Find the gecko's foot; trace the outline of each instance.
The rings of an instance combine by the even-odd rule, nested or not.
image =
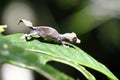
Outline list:
[[[19,39],[24,39],[28,41],[28,37],[31,36],[29,34],[25,34]]]
[[[74,46],[69,43],[62,41],[62,46],[64,46],[66,48],[74,48]]]
[[[29,34],[24,34],[23,37],[22,35],[20,39],[24,39],[29,36],[27,35]]]
[[[65,48],[69,48],[69,46],[65,45],[64,43],[63,45]]]
[[[69,46],[64,43],[66,42],[63,41],[61,42],[62,44],[65,48],[69,48]]]

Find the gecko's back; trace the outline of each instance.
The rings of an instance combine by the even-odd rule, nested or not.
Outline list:
[[[50,27],[42,26],[38,26],[40,27],[34,27],[34,31],[38,33],[38,35],[46,39],[51,40],[57,41],[61,39],[60,38],[59,34],[54,28]]]

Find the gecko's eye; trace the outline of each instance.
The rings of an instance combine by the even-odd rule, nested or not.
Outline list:
[[[74,42],[78,41],[77,40],[77,37],[75,37],[71,40]]]

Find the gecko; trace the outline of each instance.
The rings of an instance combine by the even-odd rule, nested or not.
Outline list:
[[[41,37],[46,40],[55,41],[53,42],[62,43],[60,44],[65,45],[64,41],[74,43],[80,43],[81,42],[80,39],[78,39],[77,35],[73,32],[69,33],[61,34],[54,28],[46,26],[39,26],[37,27],[33,26],[32,22],[28,20],[24,19],[20,19],[22,20],[19,20],[18,24],[22,23],[21,22],[25,24],[25,26],[29,27],[31,30],[32,31],[28,34],[25,34],[21,37],[24,38],[27,40],[28,38],[29,37],[35,34],[36,34],[40,37]]]

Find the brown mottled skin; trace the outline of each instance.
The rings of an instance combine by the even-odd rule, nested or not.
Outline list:
[[[33,23],[27,20],[23,19],[21,20],[20,20],[18,24],[21,22],[23,22],[26,26],[30,28],[31,30],[30,34],[24,34],[23,37],[26,38],[34,34],[40,35],[39,36],[44,38],[46,40],[51,40],[57,42],[59,42],[63,44],[62,40],[63,41],[66,41],[74,43],[80,43],[80,40],[79,40],[74,32],[70,33],[60,34],[56,31],[58,30],[55,30],[55,29],[51,27],[43,26],[34,27],[32,24]]]
[[[61,37],[60,37],[58,32],[53,28],[44,26],[39,26],[41,27],[33,27],[33,31],[32,29],[31,33],[35,33],[34,32],[40,36],[47,40],[60,41],[61,39]]]

